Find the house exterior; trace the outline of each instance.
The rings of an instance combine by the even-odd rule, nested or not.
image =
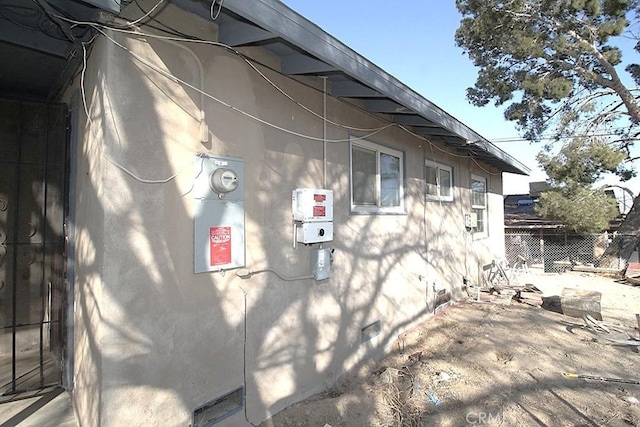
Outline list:
[[[62,233],[67,243],[59,342],[60,382],[70,391],[80,425],[256,425],[288,405],[329,387],[349,368],[392,351],[398,335],[434,315],[443,293],[455,300],[465,297],[464,284],[476,281],[483,264],[504,255],[502,172],[529,173],[525,166],[277,0],[215,2],[167,1],[151,15],[172,33],[145,24],[144,13],[131,4],[95,0],[88,2],[107,10],[96,16],[92,46],[75,56],[84,60],[63,85],[56,102],[69,110],[68,190],[64,192],[66,219]],[[295,189],[308,189],[315,219],[294,221]],[[212,43],[179,40],[184,33]],[[147,13],[157,1],[137,1]],[[308,231],[312,243],[301,242]]]

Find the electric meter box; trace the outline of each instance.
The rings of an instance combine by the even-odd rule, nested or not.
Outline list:
[[[304,223],[309,222],[328,222],[333,221],[333,191],[324,189],[299,188],[292,191],[292,211],[294,221],[299,221]]]
[[[327,242],[333,240],[333,222],[307,222],[296,225],[296,241],[302,243],[306,244]]]
[[[196,175],[191,192],[193,199],[194,218],[193,222],[194,240],[194,273],[216,272],[245,266],[245,218],[244,195],[244,163],[243,159],[200,154],[196,156],[194,167]]]

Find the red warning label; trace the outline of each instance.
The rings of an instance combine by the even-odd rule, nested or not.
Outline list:
[[[326,216],[326,207],[324,206],[313,206],[313,216],[316,217],[322,217]]]
[[[231,227],[210,227],[210,266],[224,265],[231,263]]]
[[[314,194],[314,201],[317,203],[321,203],[326,201],[326,194]]]

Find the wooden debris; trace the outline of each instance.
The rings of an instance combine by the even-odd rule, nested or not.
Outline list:
[[[515,295],[511,298],[515,301],[533,306],[540,306],[543,304],[542,291],[533,285],[527,284],[521,289],[516,290]]]
[[[541,306],[543,303],[542,294],[535,292],[530,292],[517,290],[515,294],[512,299],[518,302],[534,306]]]
[[[571,270],[579,272],[584,272],[600,274],[608,276],[617,277],[622,277],[624,270],[620,269],[608,268],[597,267],[581,265],[576,265],[571,268]]]

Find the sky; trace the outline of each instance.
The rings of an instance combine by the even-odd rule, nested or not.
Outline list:
[[[385,0],[280,0],[285,4],[341,41],[459,120],[531,169],[531,176],[505,174],[503,194],[529,194],[528,181],[542,181],[547,177],[538,166],[535,157],[542,147],[520,139],[520,134],[512,123],[505,120],[503,114],[504,109],[493,106],[475,107],[466,101],[466,89],[474,85],[477,75],[477,70],[469,59],[454,42],[454,34],[459,25],[461,17],[455,6],[455,0],[400,0],[392,2]],[[636,195],[640,188],[629,187]]]

